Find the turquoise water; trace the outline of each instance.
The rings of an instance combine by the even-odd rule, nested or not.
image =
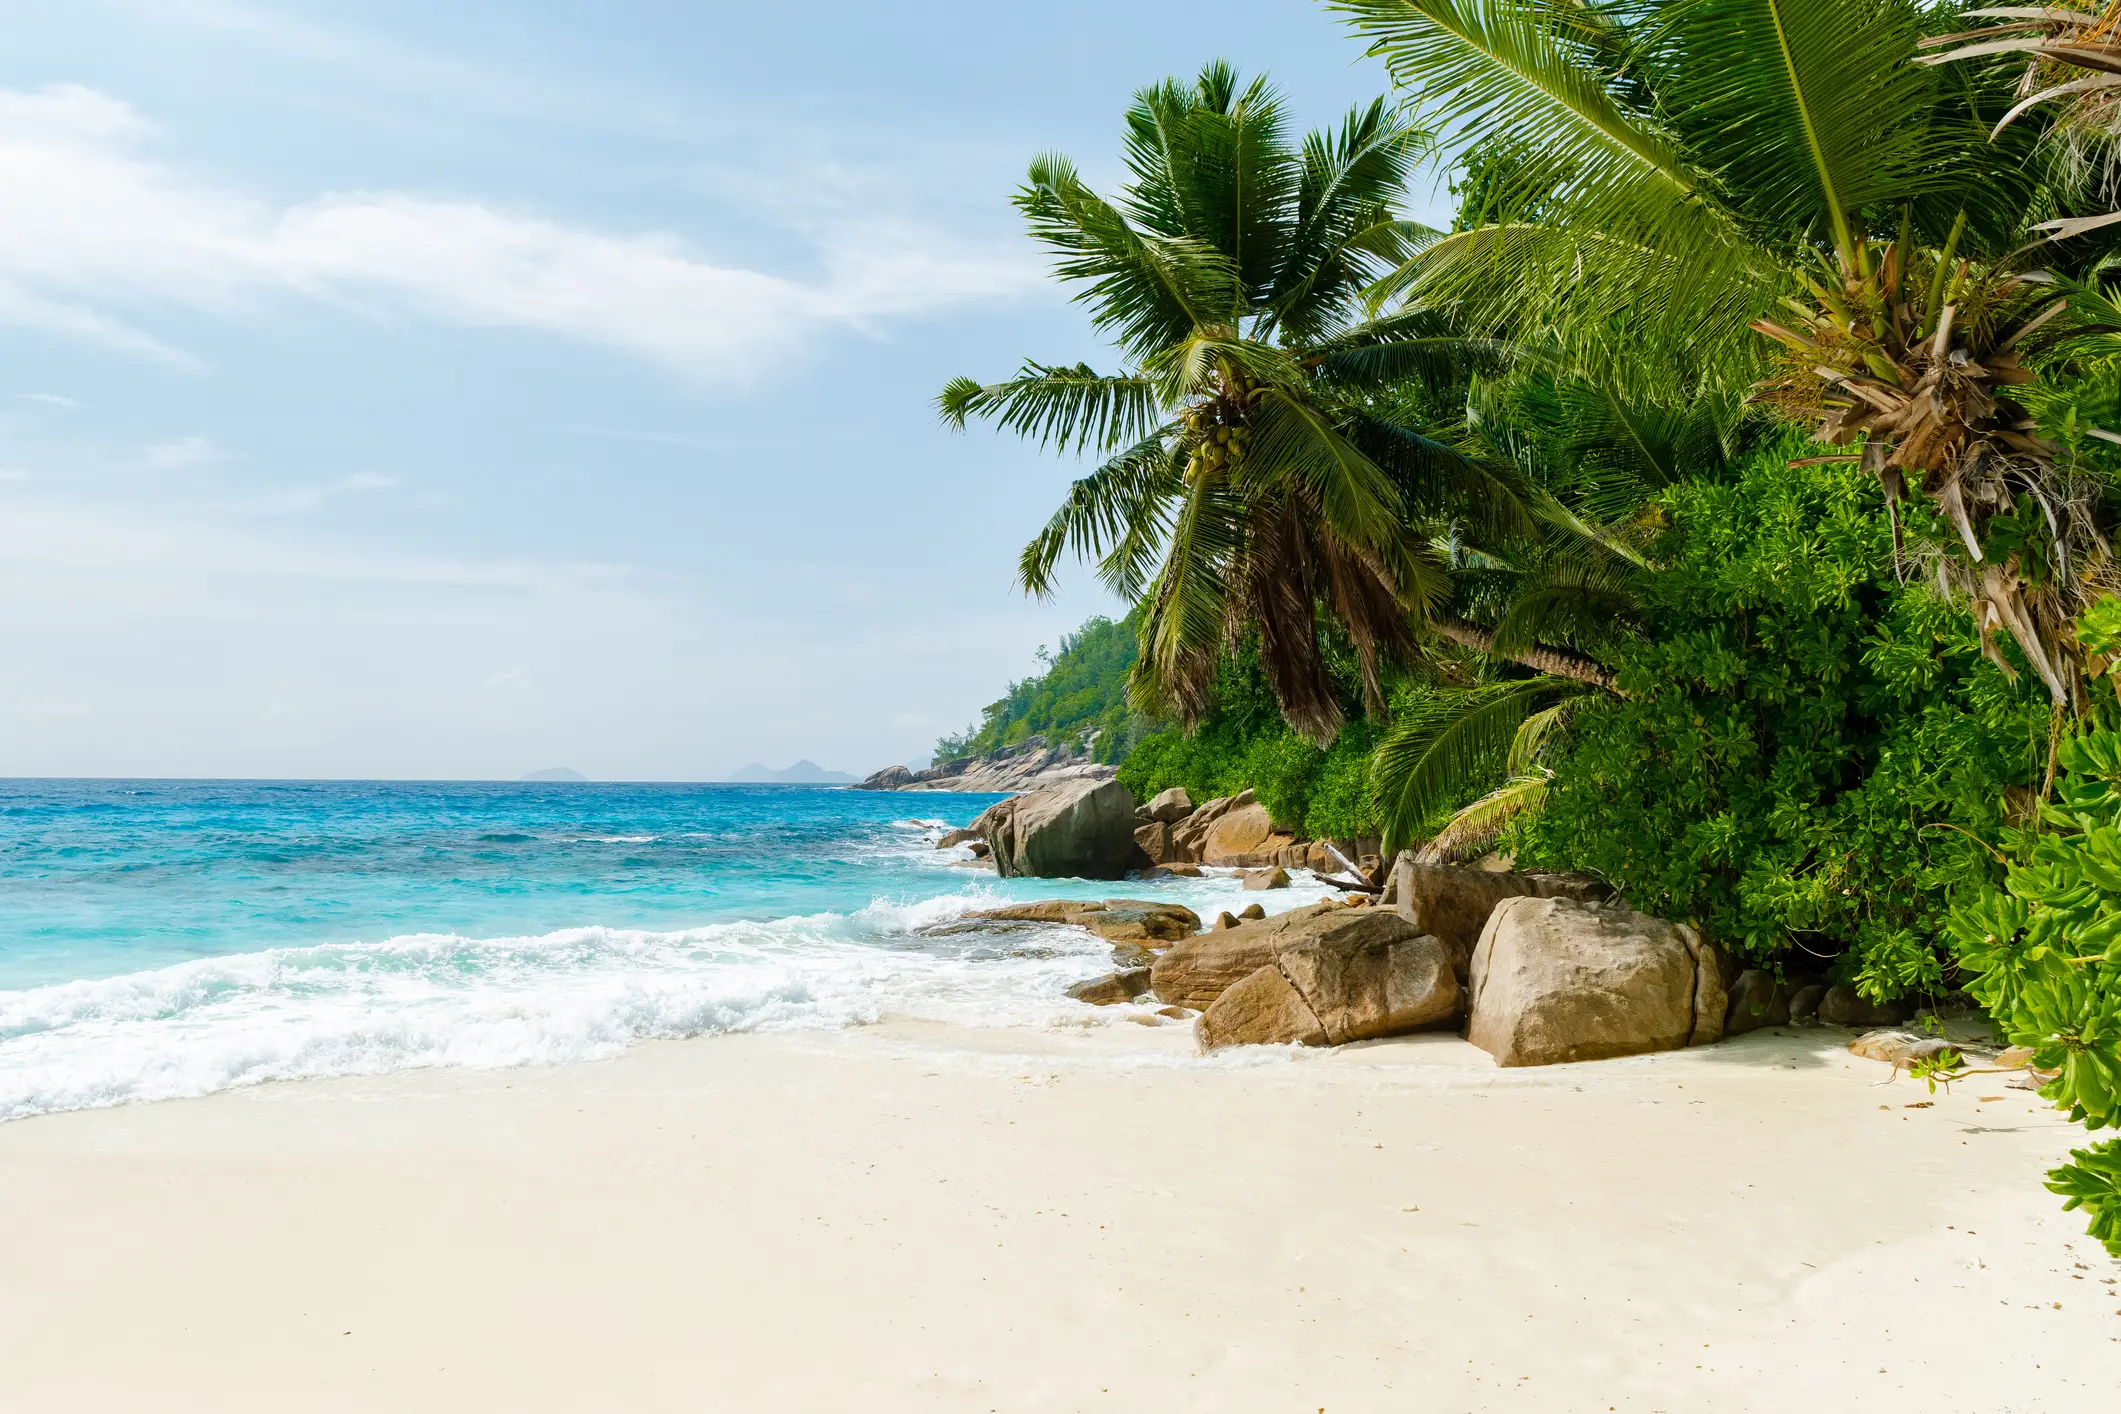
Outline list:
[[[437,1065],[513,1065],[605,1056],[638,1039],[764,1028],[857,1025],[894,1013],[986,1025],[1082,1024],[1089,1010],[1065,998],[1066,985],[1109,968],[1109,948],[1073,929],[928,937],[922,927],[1010,897],[1127,895],[1181,900],[1204,912],[1239,902],[1232,878],[1141,884],[1000,880],[934,840],[1000,797],[743,785],[88,781],[0,781],[0,1117],[196,1094],[256,1081]],[[1285,907],[1320,895],[1309,885],[1273,898]]]

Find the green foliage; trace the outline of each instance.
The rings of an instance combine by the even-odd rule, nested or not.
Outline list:
[[[2043,807],[2037,825],[2008,832],[2006,846],[2015,858],[2000,889],[1979,890],[1952,910],[1948,926],[1962,968],[1973,978],[1969,990],[1990,1012],[2013,1044],[2031,1047],[2033,1067],[2056,1075],[2039,1092],[2092,1131],[2121,1124],[2121,733],[2092,729],[2060,744],[2057,798]],[[2091,1217],[2091,1233],[2121,1257],[2121,1143],[2073,1152],[2074,1163],[2051,1172],[2048,1186]]]
[[[1041,654],[1047,671],[1011,684],[1005,696],[985,708],[979,725],[938,741],[935,755],[938,762],[985,754],[1041,734],[1056,744],[1081,742],[1095,733],[1097,760],[1120,761],[1155,725],[1128,705],[1125,686],[1138,654],[1133,626],[1097,616],[1063,639],[1058,654]]]
[[[1610,880],[1639,909],[1700,923],[1717,941],[1759,964],[1833,958],[1836,974],[1878,999],[1945,987],[1945,961],[1936,944],[1945,892],[1988,869],[1988,841],[2001,837],[2005,791],[2038,783],[2047,748],[2047,707],[2027,681],[2015,685],[1985,662],[1960,612],[1898,584],[1891,569],[1890,531],[1874,481],[1847,465],[1789,467],[1803,446],[1788,437],[1747,459],[1733,484],[1681,484],[1658,498],[1671,527],[1650,550],[1661,570],[1643,580],[1645,619],[1655,630],[1612,654],[1623,698],[1588,703],[1579,710],[1571,746],[1557,759],[1544,813],[1516,829],[1522,861],[1594,872]]]
[[[1369,758],[1377,742],[1377,729],[1366,720],[1351,720],[1330,748],[1321,749],[1302,739],[1283,722],[1277,701],[1259,667],[1255,650],[1249,649],[1224,657],[1213,683],[1211,709],[1194,731],[1168,730],[1144,737],[1120,769],[1119,780],[1143,800],[1171,786],[1184,786],[1196,803],[1252,789],[1277,824],[1311,838],[1350,839],[1377,835],[1379,826],[1369,787]],[[1342,682],[1342,690],[1353,696],[1352,684]]]

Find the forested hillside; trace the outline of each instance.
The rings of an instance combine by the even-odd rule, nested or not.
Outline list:
[[[983,755],[1041,734],[1056,744],[1080,742],[1093,738],[1096,760],[1120,762],[1155,724],[1127,705],[1127,678],[1137,659],[1136,633],[1128,624],[1096,616],[1062,639],[1058,653],[1039,652],[1046,671],[1010,684],[1004,696],[986,707],[978,724],[936,742],[935,761],[941,763],[972,755]]]

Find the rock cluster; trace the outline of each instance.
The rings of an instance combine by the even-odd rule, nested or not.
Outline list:
[[[1165,791],[1136,811],[1136,841],[1153,865],[1202,864],[1250,869],[1303,868],[1326,874],[1343,871],[1346,867],[1326,841],[1302,841],[1275,823],[1251,790],[1210,800],[1196,807],[1183,787]],[[1340,852],[1374,867],[1376,841],[1346,841]]]
[[[1475,945],[1497,904],[1515,897],[1567,898],[1579,902],[1597,902],[1611,897],[1611,888],[1600,880],[1580,876],[1503,872],[1416,863],[1413,852],[1403,851],[1396,858],[1385,897],[1418,930],[1441,938],[1452,950],[1453,964],[1462,982],[1467,979]]]
[[[1334,1045],[1407,1033],[1455,1021],[1461,993],[1443,946],[1388,911],[1345,909],[1219,994],[1199,1019],[1198,1034],[1204,1050],[1240,1044]]]

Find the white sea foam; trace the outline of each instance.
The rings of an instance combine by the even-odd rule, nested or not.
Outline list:
[[[1067,985],[1110,967],[1108,945],[1069,927],[925,937],[917,930],[998,900],[991,888],[976,886],[912,904],[880,900],[861,910],[665,931],[583,927],[537,935],[480,939],[434,934],[208,958],[140,973],[0,993],[0,1121],[62,1110],[189,1096],[276,1079],[366,1074],[429,1066],[505,1067],[608,1056],[637,1040],[751,1030],[844,1027],[895,1014],[985,1027],[1116,1022],[1122,1010],[1090,1012],[1064,996]],[[1212,915],[1240,900],[1235,880],[1212,877],[1157,890]],[[1271,897],[1280,908],[1317,897],[1323,889],[1303,886]]]

